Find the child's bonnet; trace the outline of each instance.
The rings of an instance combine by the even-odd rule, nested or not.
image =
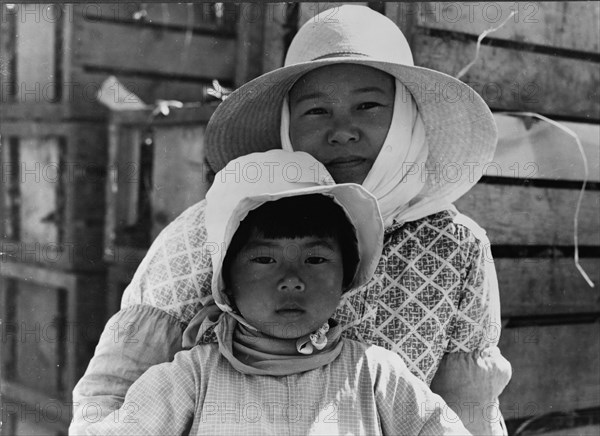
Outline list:
[[[240,372],[251,374],[276,375],[287,375],[320,367],[334,360],[341,350],[340,327],[336,325],[326,332],[327,344],[322,350],[310,348],[311,352],[305,354],[300,350],[309,338],[301,338],[297,341],[265,337],[235,311],[226,292],[223,277],[223,263],[231,241],[241,222],[249,212],[268,202],[291,197],[309,195],[325,195],[331,197],[342,209],[355,230],[359,257],[359,261],[349,289],[360,287],[369,281],[377,266],[382,249],[384,228],[377,202],[374,196],[358,184],[336,184],[323,165],[307,153],[272,150],[262,153],[253,153],[231,161],[216,176],[206,196],[206,209],[205,222],[207,233],[206,249],[210,252],[213,267],[212,296],[203,302],[204,306],[192,320],[184,333],[183,346],[193,347],[209,328],[213,327],[221,353]],[[243,348],[245,354],[250,354],[243,364],[236,356],[236,347]],[[262,347],[262,342],[269,342]]]

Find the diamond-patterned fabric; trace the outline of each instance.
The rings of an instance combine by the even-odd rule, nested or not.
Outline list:
[[[344,328],[344,336],[365,343],[380,345],[399,354],[413,373],[426,383],[430,383],[445,352],[470,351],[497,344],[499,337],[500,313],[497,283],[493,261],[489,255],[489,243],[484,231],[472,221],[460,214],[447,210],[416,221],[394,226],[386,230],[384,250],[374,277],[367,285],[346,294],[334,316]],[[219,248],[206,243],[206,232],[204,228],[204,200],[188,209],[163,230],[152,245],[123,296],[122,307],[137,304],[147,304],[162,309],[187,324],[210,295],[211,276],[210,251]],[[214,337],[206,337],[206,342],[213,341]]]

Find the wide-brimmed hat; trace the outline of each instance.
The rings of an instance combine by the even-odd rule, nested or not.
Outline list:
[[[272,150],[264,153],[253,153],[231,161],[216,175],[213,183],[206,196],[205,222],[207,233],[207,247],[211,252],[213,271],[212,287],[214,300],[224,312],[232,310],[227,297],[223,292],[224,284],[222,276],[222,265],[231,240],[241,222],[249,212],[268,202],[290,197],[313,194],[320,194],[330,196],[341,206],[356,232],[359,257],[357,269],[349,288],[359,287],[371,279],[379,260],[383,244],[383,225],[376,198],[359,184],[336,184],[324,166],[307,153]]]
[[[446,181],[440,174],[446,164],[463,165],[466,161],[474,174],[468,175],[476,182],[481,174],[482,167],[492,159],[497,139],[496,125],[489,108],[480,96],[466,84],[446,74],[426,68],[414,66],[412,54],[406,39],[394,22],[365,6],[346,5],[320,13],[302,26],[289,47],[284,66],[261,76],[241,86],[220,104],[209,121],[205,134],[206,158],[213,171],[221,170],[227,162],[242,155],[281,147],[280,133],[281,111],[284,98],[297,80],[308,72],[328,65],[344,63],[364,65],[386,72],[404,84],[414,99],[425,126],[429,153],[424,174],[438,179],[428,185],[456,182],[455,178]]]

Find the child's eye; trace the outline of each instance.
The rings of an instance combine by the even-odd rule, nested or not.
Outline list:
[[[275,259],[271,257],[267,256],[257,256],[250,259],[251,262],[261,264],[266,264],[275,263]]]
[[[305,262],[309,264],[320,264],[326,262],[327,262],[328,259],[318,256],[311,256],[307,258]]]
[[[376,102],[363,102],[365,103],[361,103],[358,107],[359,110],[371,109],[372,108],[382,106],[380,103]]]

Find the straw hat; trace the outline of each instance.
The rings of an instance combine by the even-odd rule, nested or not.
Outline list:
[[[383,243],[383,225],[376,198],[360,185],[350,183],[337,185],[324,166],[307,153],[272,150],[265,153],[255,153],[243,156],[228,163],[222,171],[216,174],[214,182],[206,195],[207,202],[205,216],[207,235],[207,247],[211,252],[213,268],[213,277],[212,288],[215,301],[223,311],[231,311],[227,297],[223,292],[222,265],[229,245],[242,220],[247,216],[248,212],[257,208],[267,202],[300,195],[321,194],[332,197],[343,209],[356,231],[359,256],[357,270],[349,287],[356,288],[366,283],[373,275],[381,254]]]
[[[364,6],[345,5],[333,10],[325,11],[307,22],[298,32],[291,44],[283,67],[263,75],[241,86],[219,105],[208,124],[205,135],[207,161],[214,171],[220,171],[228,161],[242,155],[281,147],[280,134],[281,109],[284,97],[299,78],[314,69],[332,64],[347,63],[369,66],[385,72],[401,81],[412,94],[425,125],[429,154],[426,164],[428,174],[439,179],[439,167],[449,163],[461,165],[466,162],[476,173],[474,183],[480,177],[482,167],[492,159],[497,139],[495,122],[487,105],[474,90],[462,82],[444,73],[421,67],[415,67],[409,45],[399,28],[388,18]],[[441,181],[437,180],[431,185],[439,185]]]

